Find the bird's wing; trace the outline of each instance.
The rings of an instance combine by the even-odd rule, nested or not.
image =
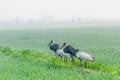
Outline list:
[[[95,61],[94,56],[93,58],[90,54],[83,52],[82,51],[80,55],[82,56],[80,57],[87,61],[91,61],[94,62]]]

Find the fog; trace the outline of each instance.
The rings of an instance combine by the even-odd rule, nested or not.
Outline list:
[[[38,28],[40,25],[43,29],[43,23],[45,28],[48,24],[52,26],[52,27],[56,25],[61,25],[60,28],[63,25],[67,27],[69,23],[69,25],[73,25],[73,24],[81,26],[81,27],[90,25],[91,26],[98,24],[96,25],[103,25],[102,23],[106,24],[105,25],[112,22],[112,24],[119,24],[120,20],[120,0],[0,0],[0,28],[4,26],[6,28],[5,26],[12,26],[10,27],[16,26],[23,27],[31,25],[32,27],[30,28],[35,28],[36,24]]]

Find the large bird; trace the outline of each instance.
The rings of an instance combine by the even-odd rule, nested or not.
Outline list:
[[[60,46],[57,44],[55,44],[55,43],[52,39],[48,45],[50,48],[50,50],[54,51],[55,55],[55,56],[57,59],[60,55],[57,54],[57,48],[58,50]]]
[[[84,62],[85,62],[85,68],[87,65],[86,61],[95,62],[95,58],[91,55],[85,52],[80,52],[79,49],[77,49],[74,55],[75,57]]]
[[[67,62],[67,58],[71,58],[71,55],[68,53],[66,53],[63,51],[66,46],[63,47],[59,48],[58,48],[56,52],[57,52],[58,55],[62,56],[63,59],[64,57],[64,62]]]
[[[74,63],[74,54],[76,50],[76,49],[71,46],[72,45],[68,45],[65,43],[63,43],[62,47],[59,49],[58,49],[57,53],[64,57],[65,58],[71,58],[71,61],[73,65]]]

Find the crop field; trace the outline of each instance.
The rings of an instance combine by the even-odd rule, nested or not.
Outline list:
[[[75,28],[53,29],[23,30],[16,30],[0,31],[0,80],[119,80],[120,78],[120,27],[82,27],[78,28]],[[85,68],[83,63],[77,59],[75,59],[75,65],[71,65],[70,59],[68,63],[64,63],[63,58],[57,59],[54,56],[54,52],[53,52],[49,49],[48,44],[51,40],[56,40],[54,41],[60,45],[62,45],[64,41],[68,44],[72,45],[74,48],[78,49],[83,52],[86,52],[94,56],[96,60],[97,61],[93,63],[89,62],[86,64],[88,64],[86,68]]]

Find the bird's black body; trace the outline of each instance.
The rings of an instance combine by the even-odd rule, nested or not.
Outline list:
[[[74,56],[77,50],[70,45],[68,45],[65,43],[62,44],[64,45],[60,48],[63,48],[64,53],[70,54],[72,63],[74,64],[74,60],[73,56]]]
[[[65,43],[64,42],[62,47],[64,47],[63,51],[66,53],[68,53],[72,55],[74,55],[76,51],[77,50],[70,45],[68,45]]]
[[[56,52],[59,47],[59,45],[57,44],[52,44],[54,45],[50,45],[50,49],[56,53]]]
[[[58,57],[58,58],[61,57],[61,56],[57,54],[57,49],[61,48],[60,47],[57,43],[56,45],[52,39],[48,45],[50,48],[50,50],[54,51],[56,57]],[[57,55],[58,55],[59,56],[57,56]]]
[[[66,53],[70,53],[68,54],[74,55],[74,54],[76,50],[76,49],[69,45],[68,45],[62,50]]]

